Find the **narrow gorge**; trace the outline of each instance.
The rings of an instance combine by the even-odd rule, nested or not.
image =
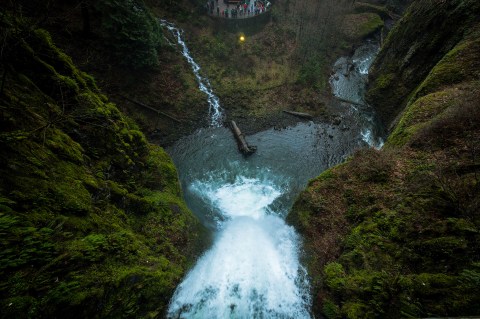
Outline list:
[[[0,177],[0,318],[382,318],[475,317],[480,315],[480,183],[480,71],[480,4],[474,0],[276,1],[268,4],[268,11],[243,20],[206,14],[203,1],[114,0],[53,2],[6,1],[0,16]],[[228,124],[232,119],[239,124],[249,145],[256,145],[256,152],[247,157],[239,152]]]

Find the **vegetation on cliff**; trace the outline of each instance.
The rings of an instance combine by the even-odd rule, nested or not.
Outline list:
[[[480,311],[480,245],[480,110],[478,104],[480,96],[479,50],[480,26],[480,8],[475,1],[415,1],[404,17],[391,32],[375,64],[369,96],[385,121],[391,121],[396,114],[402,113],[383,149],[359,151],[345,163],[333,168],[311,181],[307,189],[299,197],[288,219],[305,235],[308,268],[314,285],[315,312],[329,318],[393,318],[479,315]],[[441,28],[442,23],[457,26]]]
[[[306,112],[318,117],[326,117],[330,96],[328,78],[332,64],[341,53],[349,52],[367,37],[380,30],[384,22],[377,12],[381,10],[387,11],[384,6],[365,6],[360,13],[352,1],[283,1],[276,1],[269,12],[271,16],[270,21],[259,23],[254,31],[247,32],[248,21],[239,25],[217,23],[212,27],[190,30],[195,36],[189,39],[198,56],[229,115],[248,127],[248,123],[243,123],[242,117],[265,118],[279,113],[286,108]],[[246,40],[242,42],[238,41],[238,36],[246,32]]]
[[[160,26],[157,20],[143,2],[139,1],[121,0],[102,0],[95,3],[95,8],[100,16],[101,24],[100,28],[104,35],[107,41],[107,47],[112,54],[122,67],[145,68],[158,66],[159,62],[158,56],[160,47],[162,42]]]
[[[0,114],[0,230],[2,248],[0,252],[0,318],[148,318],[161,317],[174,289],[190,263],[201,232],[198,222],[184,204],[173,163],[160,147],[149,144],[133,122],[122,114],[98,89],[93,78],[77,69],[69,57],[54,45],[48,32],[35,26],[35,21],[3,13],[0,21],[2,32]]]
[[[379,114],[384,123],[391,123],[395,118],[405,107],[411,98],[410,94],[420,85],[433,67],[465,37],[478,23],[478,12],[480,12],[480,2],[473,0],[466,0],[462,1],[414,1],[402,20],[397,23],[386,39],[382,49],[372,67],[370,74],[370,87],[366,99],[379,110]]]
[[[193,10],[194,7],[190,1],[103,0],[99,1],[84,0],[66,1],[60,0],[40,1],[19,0],[6,2],[5,9],[16,15],[30,18],[33,24],[48,31],[58,47],[71,57],[76,66],[94,76],[98,86],[120,110],[134,120],[151,141],[164,145],[170,144],[177,138],[191,132],[197,127],[207,123],[208,104],[204,94],[200,92],[190,66],[184,60],[176,48],[163,39],[169,33],[161,28],[158,20],[160,16],[176,21],[188,21],[194,24],[200,13]],[[139,101],[181,121],[172,123],[171,118],[131,102],[123,97]]]
[[[192,55],[202,68],[202,74],[208,77],[228,116],[238,121],[247,133],[274,125],[283,118],[282,109],[295,109],[325,118],[330,97],[328,82],[331,64],[342,53],[349,52],[366,37],[379,30],[393,6],[407,0],[388,0],[388,9],[374,0],[360,2],[328,0],[322,1],[276,1],[266,15],[240,21],[206,16],[204,9],[205,1],[122,0],[80,1],[74,6],[59,0],[48,1],[48,8],[35,8],[26,13],[34,16],[43,15],[42,26],[53,34],[57,44],[83,69],[94,75],[98,84],[123,111],[135,120],[149,137],[157,137],[155,141],[165,145],[207,123],[197,115],[209,113],[205,96],[199,91],[190,67],[179,53],[168,33],[158,28],[152,16],[165,18],[184,29],[186,41]],[[128,101],[121,96],[126,96],[169,114],[182,121],[173,126],[170,119]],[[14,2],[25,8],[32,6],[31,1],[22,0]],[[246,41],[241,43],[238,39],[240,34],[246,34]]]

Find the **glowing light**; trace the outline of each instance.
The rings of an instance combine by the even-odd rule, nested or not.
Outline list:
[[[240,36],[239,40],[242,42],[246,41],[245,40],[245,36],[241,35],[243,36]]]

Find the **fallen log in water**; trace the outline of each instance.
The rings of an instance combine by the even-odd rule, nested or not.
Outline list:
[[[356,105],[362,107],[366,107],[366,105],[358,102],[353,101],[346,99],[345,99],[335,96],[336,99],[342,102],[348,103],[349,104]]]
[[[309,120],[313,119],[313,116],[307,113],[298,112],[286,110],[283,110],[283,112],[288,114],[296,116],[302,118],[309,119]]]
[[[236,124],[235,121],[231,121],[231,128],[234,135],[237,141],[239,150],[242,153],[246,155],[250,155],[254,153],[256,151],[256,147],[254,146],[250,146],[246,141],[244,136]]]

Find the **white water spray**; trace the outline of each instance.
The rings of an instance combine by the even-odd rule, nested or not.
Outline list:
[[[210,125],[214,127],[220,127],[222,123],[223,118],[222,107],[221,109],[219,98],[214,94],[210,83],[208,79],[200,75],[200,66],[195,62],[191,56],[188,48],[182,38],[183,30],[179,29],[173,24],[165,20],[160,19],[160,24],[168,29],[172,34],[175,38],[178,44],[180,45],[182,54],[190,65],[198,83],[200,91],[204,92],[207,96],[209,107]]]
[[[311,305],[308,282],[305,269],[299,264],[299,239],[293,228],[289,226],[268,208],[283,192],[269,181],[254,178],[238,177],[235,181],[227,182],[217,178],[206,181],[198,181],[189,186],[191,190],[211,206],[219,216],[218,231],[213,247],[203,255],[181,284],[177,288],[169,307],[167,318],[310,318],[308,309]]]
[[[383,146],[383,139],[376,136],[374,132],[375,123],[372,111],[364,99],[369,70],[379,49],[378,45],[371,43],[367,43],[357,49],[352,57],[342,57],[337,60],[334,66],[334,72],[329,81],[334,95],[343,99],[351,101],[365,106],[358,106],[351,104],[352,110],[359,115],[356,116],[365,122],[361,135],[362,140],[370,146],[379,149]]]

